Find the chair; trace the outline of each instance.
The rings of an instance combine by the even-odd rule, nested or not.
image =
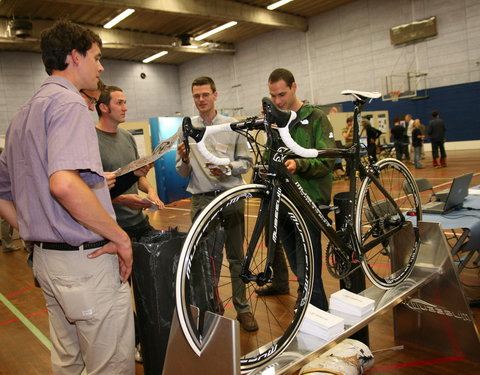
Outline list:
[[[460,253],[466,253],[465,257],[459,257],[458,264],[458,275],[466,267],[469,261],[476,253],[480,253],[480,221],[468,229],[465,229],[460,238],[452,249],[452,256],[456,256]],[[478,265],[478,256],[474,262],[474,265]]]
[[[416,178],[415,181],[417,183],[418,189],[420,193],[430,190],[431,194],[427,202],[432,201],[436,196],[432,183],[427,179],[425,178]],[[404,181],[403,184],[403,189],[406,194],[412,194],[412,192],[410,188],[410,185],[406,182],[408,181]],[[426,203],[426,202],[422,202],[422,203]]]
[[[377,145],[377,150],[378,158],[380,159],[394,157],[394,144],[392,143],[387,143],[387,142],[385,138],[382,139],[382,144]]]

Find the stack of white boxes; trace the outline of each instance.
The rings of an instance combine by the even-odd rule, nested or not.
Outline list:
[[[310,304],[309,304],[306,311],[304,319],[300,327],[300,331],[316,336],[324,340],[329,341],[340,335],[344,330],[344,321],[343,319],[326,312]]]
[[[358,317],[362,317],[369,314],[374,311],[374,307],[375,301],[369,298],[365,297],[359,295],[343,289],[333,294],[330,297],[330,312],[335,315],[346,317],[349,316]],[[352,321],[348,321],[345,323],[350,325],[355,323],[355,319],[352,319]]]
[[[329,341],[337,337],[345,331],[345,325],[353,325],[362,320],[363,317],[373,312],[375,301],[369,298],[361,296],[343,289],[330,296],[330,313],[324,311],[310,304],[308,305],[302,325],[300,327],[300,331],[316,336],[324,340]]]

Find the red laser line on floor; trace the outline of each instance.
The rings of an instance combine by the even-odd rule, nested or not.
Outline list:
[[[394,370],[402,368],[416,367],[430,365],[443,363],[460,361],[464,361],[464,358],[456,356],[452,356],[450,357],[446,357],[438,358],[427,360],[416,361],[396,364],[392,365],[374,367],[366,371],[365,374],[369,374],[382,371]]]
[[[33,288],[34,288],[34,285],[32,285],[28,287],[13,293],[9,295],[4,296],[7,298],[9,298],[18,294],[20,294],[24,292]]]
[[[33,313],[29,314],[25,314],[25,317],[30,317],[42,314],[47,312],[47,309],[46,309]],[[0,326],[15,322],[15,321],[19,321],[21,319],[16,318],[14,319],[0,323]]]

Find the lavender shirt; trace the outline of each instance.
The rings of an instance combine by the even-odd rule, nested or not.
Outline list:
[[[85,242],[95,242],[104,238],[78,223],[51,194],[49,188],[49,178],[53,173],[63,170],[78,170],[82,178],[90,187],[108,213],[115,218],[107,185],[104,180],[96,133],[86,104],[73,84],[65,78],[58,76],[50,76],[32,98],[18,111],[7,130],[5,148],[0,157],[0,199],[14,201],[17,212],[20,236],[25,240],[53,242],[65,242],[76,247]]]

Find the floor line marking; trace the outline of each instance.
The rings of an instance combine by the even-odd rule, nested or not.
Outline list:
[[[403,368],[415,367],[428,365],[444,363],[448,362],[463,361],[466,359],[461,357],[455,356],[450,357],[434,358],[435,359],[415,361],[382,366],[374,367],[366,371],[365,370],[365,374],[370,374],[376,372],[382,371],[393,370]]]
[[[51,350],[52,345],[50,340],[28,319],[1,293],[0,294],[0,300],[25,326],[38,338],[41,343],[47,347],[47,349]]]
[[[13,293],[6,296],[4,297],[8,298],[6,299],[11,298],[11,297],[24,292],[33,288],[34,288],[34,285],[32,285],[28,287]]]

